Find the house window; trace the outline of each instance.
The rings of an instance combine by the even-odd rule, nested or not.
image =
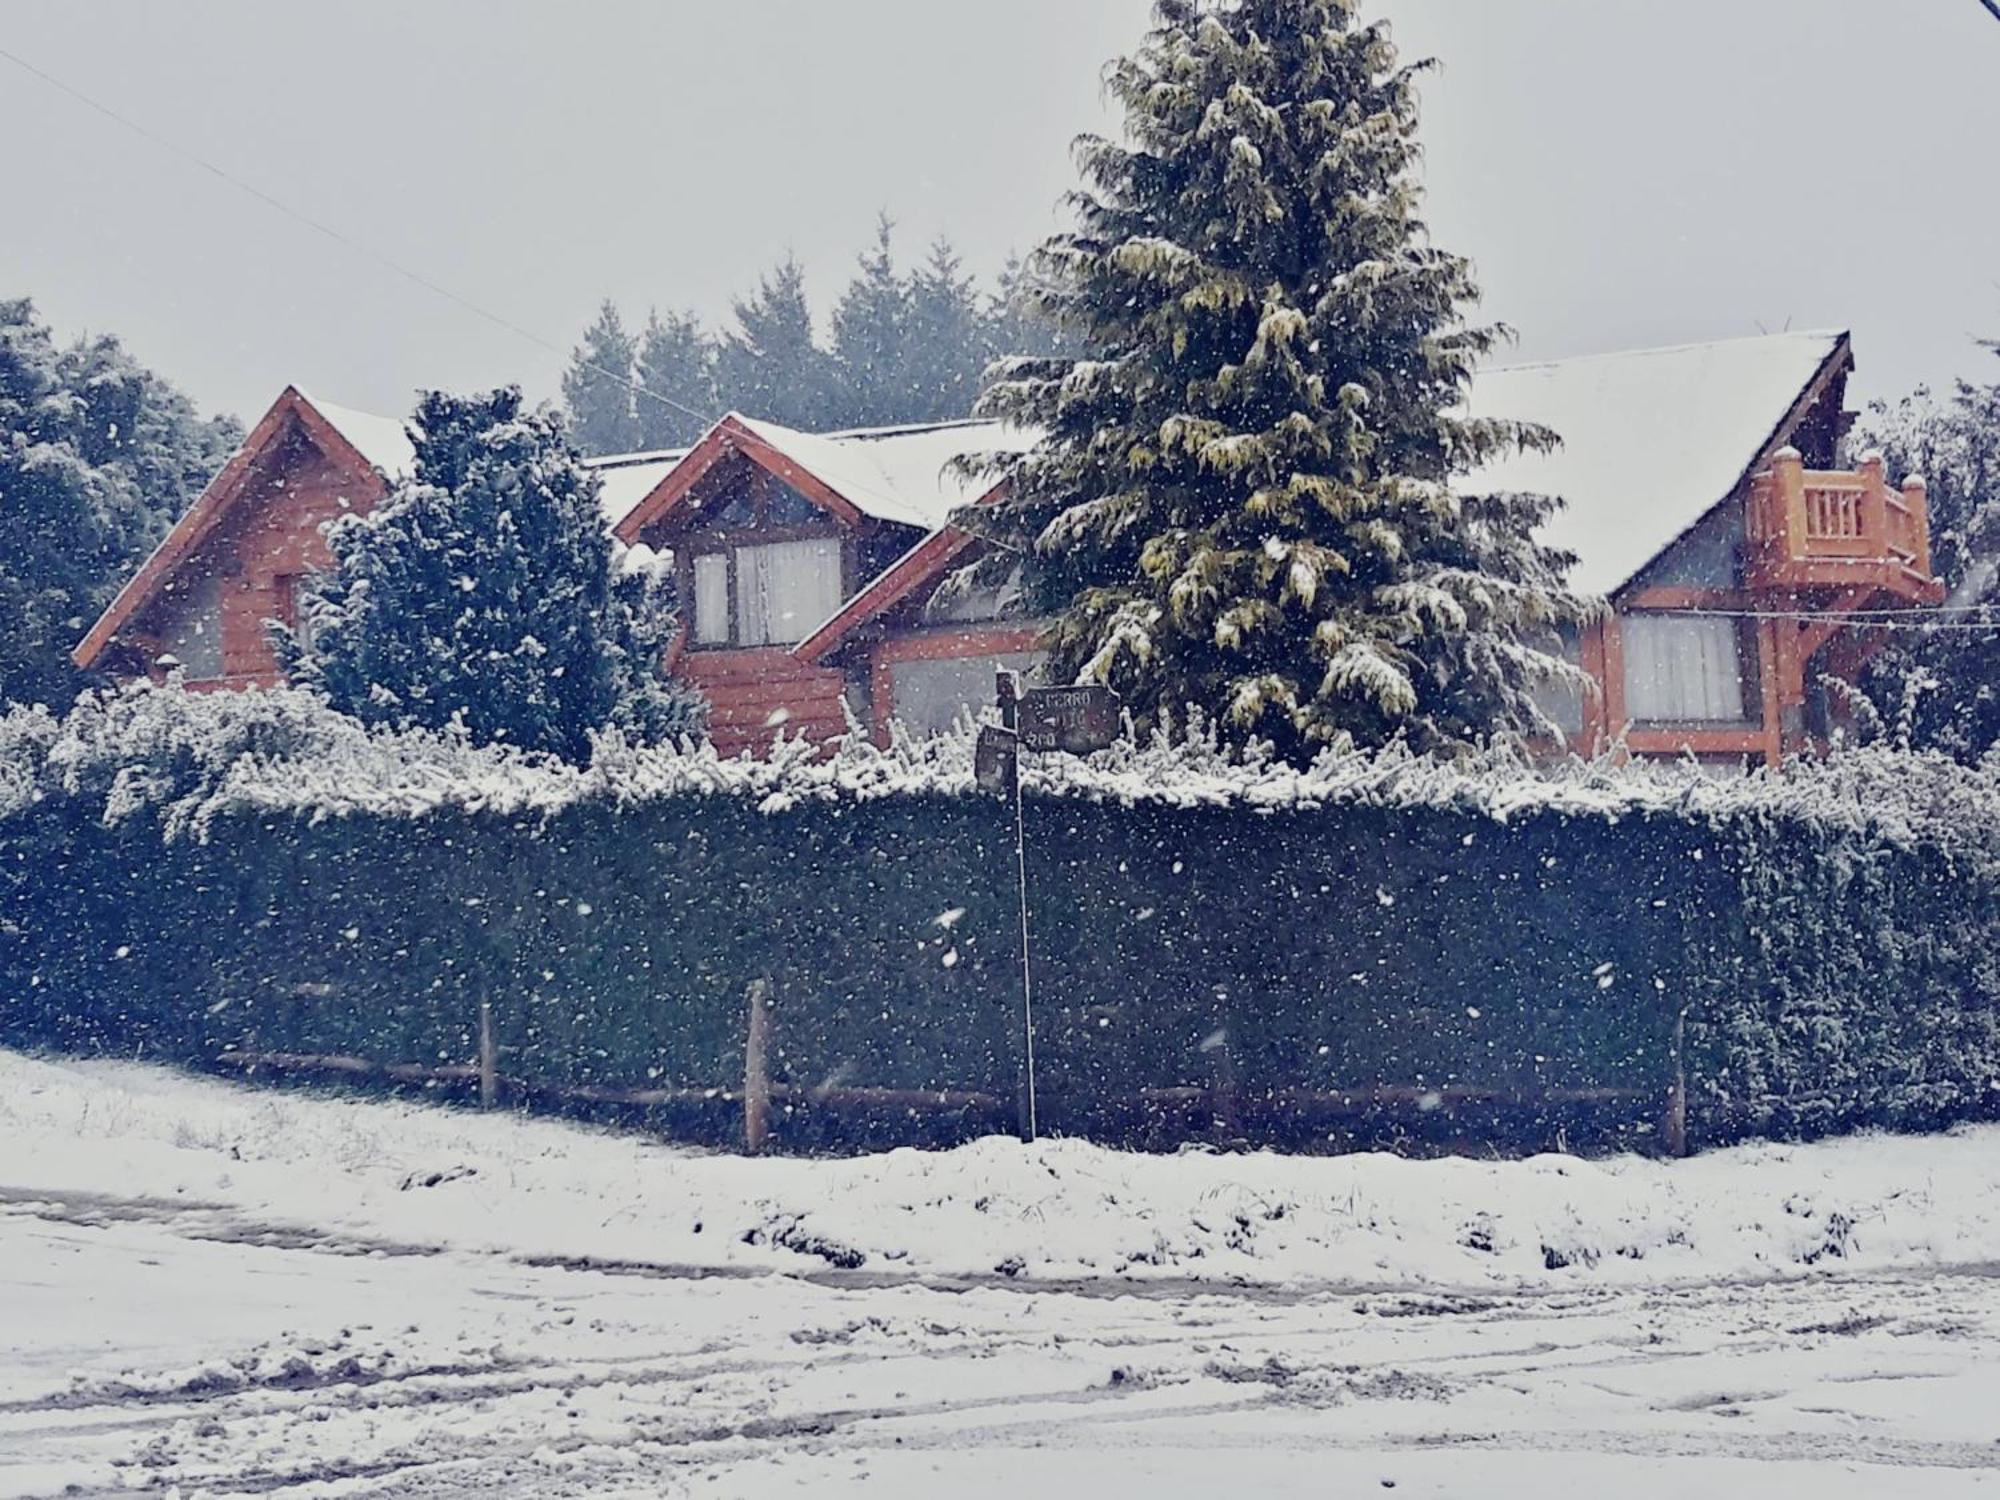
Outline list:
[[[224,676],[220,579],[209,574],[176,586],[167,624],[161,633],[162,655],[172,656],[179,664],[187,681],[210,681]]]
[[[1744,683],[1747,657],[1736,620],[1698,615],[1634,614],[1621,619],[1627,716],[1635,721],[1742,723],[1746,721]]]
[[[697,644],[727,644],[730,638],[729,562],[727,554],[716,552],[696,555],[693,562],[694,590],[694,639]]]
[[[1014,653],[1001,655],[908,659],[890,664],[891,716],[911,733],[921,737],[949,731],[964,713],[971,712],[975,719],[995,702],[995,674],[1002,666],[1028,675],[1037,671],[1045,658],[1041,653]]]
[[[279,578],[281,619],[290,630],[299,648],[310,650],[313,644],[313,623],[306,605],[306,595],[311,583],[310,575],[289,575]]]
[[[830,618],[844,602],[842,544],[839,538],[827,537],[736,547],[730,552],[702,553],[693,558],[694,638],[698,645],[795,645]]]

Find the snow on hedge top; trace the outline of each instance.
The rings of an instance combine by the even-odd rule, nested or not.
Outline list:
[[[970,453],[1024,452],[1039,440],[1036,432],[989,421],[968,421],[812,434],[734,414],[744,427],[821,480],[865,514],[880,519],[933,531],[945,525],[953,511],[980,498],[991,486],[990,481],[964,478],[954,471],[954,460]]]
[[[460,734],[370,729],[299,690],[200,695],[143,682],[83,697],[63,721],[37,707],[0,715],[0,824],[52,799],[111,824],[154,813],[169,837],[204,837],[215,818],[236,815],[422,817],[471,814],[540,818],[586,803],[630,809],[681,798],[745,798],[767,813],[895,798],[974,795],[972,729],[920,740],[897,733],[885,749],[856,734],[828,757],[804,741],[779,738],[767,758],[722,758],[709,746],[640,748],[610,734],[597,740],[592,765],[581,768],[511,749],[474,747]],[[1970,768],[1941,757],[1865,748],[1773,772],[1717,782],[1690,766],[1572,762],[1541,770],[1497,754],[1480,762],[1448,763],[1393,748],[1378,754],[1328,749],[1307,769],[1226,751],[1199,725],[1182,736],[1128,739],[1086,760],[1064,755],[1024,756],[1024,778],[1036,797],[1172,807],[1236,807],[1256,815],[1353,807],[1445,811],[1501,822],[1536,814],[1615,820],[1636,815],[1813,826],[1907,848],[1923,844],[2000,870],[2000,754]]]
[[[1530,421],[1553,429],[1564,441],[1552,454],[1513,454],[1454,483],[1462,494],[1525,492],[1558,496],[1568,503],[1543,532],[1544,540],[1578,555],[1570,583],[1586,592],[1609,593],[1622,586],[1736,488],[1845,335],[1810,331],[1485,370],[1474,381],[1469,406],[1475,416]]]

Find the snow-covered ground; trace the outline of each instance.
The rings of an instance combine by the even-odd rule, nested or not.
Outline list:
[[[239,1087],[135,1065],[55,1063],[0,1052],[0,1496],[113,1493],[357,1495],[1144,1495],[1153,1500],[1224,1493],[1543,1496],[1564,1487],[1634,1500],[1686,1495],[1919,1496],[2000,1493],[2000,1142],[2000,1129],[1728,1151],[1685,1163],[1126,1155],[1068,1143],[983,1142],[955,1151],[816,1162],[715,1157],[552,1122]]]

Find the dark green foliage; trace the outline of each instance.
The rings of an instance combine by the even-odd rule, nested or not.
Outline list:
[[[640,350],[626,329],[616,306],[608,300],[602,303],[596,321],[586,330],[581,345],[572,353],[571,364],[562,379],[563,396],[571,419],[571,434],[579,450],[588,455],[616,454],[634,451],[641,447],[641,421],[635,405],[635,373]]]
[[[1086,136],[1076,146],[1085,186],[1070,198],[1079,224],[1036,252],[1037,300],[1098,357],[1015,361],[998,367],[980,409],[1047,433],[1043,446],[997,465],[1013,482],[1004,503],[960,519],[1002,542],[987,566],[1010,571],[1023,556],[1032,601],[1056,620],[1050,639],[1056,677],[1109,682],[1149,725],[1200,705],[1242,738],[1262,737],[1300,758],[1346,735],[1371,746],[1406,733],[1426,748],[1546,729],[1531,695],[1538,682],[1570,674],[1541,649],[1585,611],[1559,584],[1566,560],[1530,537],[1554,502],[1522,495],[1461,504],[1448,481],[1509,449],[1553,440],[1540,430],[1458,414],[1473,371],[1504,333],[1465,321],[1476,294],[1468,262],[1432,247],[1418,215],[1416,68],[1399,65],[1384,26],[1357,24],[1350,0],[1161,0],[1143,48],[1107,71],[1107,90],[1125,111],[1126,143]]]
[[[757,293],[734,303],[736,327],[723,336],[717,362],[718,392],[733,409],[784,425],[810,430],[840,425],[835,413],[845,410],[839,394],[838,365],[816,342],[800,264],[789,257],[761,279]]]
[[[756,294],[735,303],[735,327],[716,338],[689,312],[651,319],[634,352],[614,309],[608,302],[577,352],[563,389],[578,447],[592,455],[687,445],[727,409],[811,431],[963,419],[971,413],[985,366],[1000,355],[1072,352],[1078,345],[1041,318],[1021,264],[1011,260],[993,296],[984,299],[948,241],[937,239],[923,265],[906,274],[895,264],[891,220],[882,215],[875,241],[833,308],[831,346],[816,338],[801,267],[790,258],[765,275]],[[633,379],[639,389],[632,392],[585,368],[585,361]]]
[[[369,515],[345,517],[327,532],[334,565],[303,604],[312,628],[306,643],[286,635],[281,642],[291,680],[322,692],[335,707],[370,723],[437,728],[458,723],[479,743],[500,742],[577,761],[588,757],[591,733],[614,726],[646,741],[699,732],[700,700],[663,678],[659,665],[670,626],[668,590],[641,574],[619,574],[599,508],[599,488],[550,412],[523,412],[518,388],[472,397],[427,393],[414,415],[415,472]]]
[[[894,264],[891,222],[885,213],[879,217],[875,247],[860,258],[858,272],[833,309],[833,357],[838,366],[844,407],[828,426],[857,426],[883,419],[877,413],[912,411],[910,358],[913,343],[912,304],[909,284]]]
[[[1922,748],[1934,747],[1970,760],[2000,744],[2000,383],[1981,385],[1961,381],[1946,402],[1922,389],[1899,403],[1874,407],[1858,441],[1882,449],[1893,478],[1919,473],[1928,480],[1934,571],[1950,591],[1947,610],[1932,630],[1898,630],[1863,682],[1881,728]],[[2000,344],[1987,344],[1998,355]]]
[[[638,348],[636,371],[639,393],[635,400],[638,447],[647,451],[692,446],[719,413],[715,381],[716,347],[693,313],[670,313],[663,319],[656,313],[650,316]]]
[[[72,935],[22,956],[33,978],[0,1037],[206,1061],[230,1045],[430,1063],[468,1059],[479,999],[493,1001],[511,1074],[552,1084],[718,1087],[741,1079],[745,985],[760,974],[774,980],[781,1080],[1014,1093],[1019,995],[1007,825],[996,804],[949,797],[762,814],[746,799],[690,799],[638,809],[579,808],[543,826],[497,818],[218,821],[208,843],[161,844],[148,818],[117,830],[38,824],[64,850],[62,870],[17,895],[24,932]],[[1122,1137],[1146,1117],[1140,1089],[1207,1088],[1226,1055],[1268,1133],[1314,1139],[1256,1100],[1284,1090],[1362,1089],[1376,1082],[1522,1096],[1509,1126],[1546,1142],[1562,1112],[1542,1120],[1538,1091],[1589,1086],[1632,1090],[1616,1114],[1627,1129],[1652,1125],[1669,1063],[1656,977],[1677,974],[1679,919],[1606,878],[1614,865],[1650,869],[1683,847],[1672,830],[1550,824],[1510,833],[1451,816],[1304,813],[1263,820],[1237,811],[1031,806],[1042,1119],[1050,1130]],[[1541,853],[1559,837],[1582,843],[1572,866],[1551,877]],[[1267,941],[1273,909],[1307,938],[1289,947]],[[1423,1130],[1421,1111],[1403,1108],[1404,1129]],[[1618,979],[1601,989],[1595,970],[1609,961]],[[1450,1128],[1478,1132],[1461,1111]]]
[[[0,699],[65,706],[88,679],[70,663],[69,653],[118,588],[224,462],[242,434],[226,419],[203,421],[185,397],[131,359],[113,338],[98,337],[59,349],[28,301],[0,301]]]
[[[526,774],[432,740],[381,776],[342,724],[294,693],[217,706],[159,695],[85,702],[68,728],[17,715],[0,740],[0,1043],[143,1052],[203,1064],[229,1046],[456,1065],[471,1058],[479,1002],[493,1005],[509,1076],[557,1086],[730,1088],[741,1078],[745,985],[775,981],[779,1081],[1014,1093],[1020,998],[1010,819],[1000,803],[920,786],[888,796],[770,797],[752,774],[701,761],[673,795],[644,794],[671,766],[598,767],[586,791],[539,771],[546,812],[505,813]],[[1453,797],[1392,807],[1358,795],[1284,804],[1204,793],[1135,803],[1037,794],[1028,805],[1042,1117],[1050,1130],[1157,1141],[1208,1131],[1217,1085],[1233,1077],[1244,1129],[1290,1145],[1410,1135],[1517,1146],[1656,1139],[1680,1016],[1695,1141],[1881,1126],[1923,1128],[2000,1113],[2000,872],[1989,822],[1946,841],[1852,820],[1857,797],[1894,801],[1831,772],[1801,779],[1795,807],[1765,796],[1698,813],[1672,801],[1567,813],[1514,782],[1504,822]],[[1917,765],[1908,810],[1954,823],[1994,801],[1990,776],[1939,761]],[[269,786],[313,785],[319,800],[280,815],[231,780],[247,764],[273,769]],[[403,777],[417,789],[464,777],[462,810],[400,813]],[[1356,1121],[1326,1101],[1379,1087],[1409,1091],[1402,1104]],[[188,817],[189,800],[227,785],[213,818]]]

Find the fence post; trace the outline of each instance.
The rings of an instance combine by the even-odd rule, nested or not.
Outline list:
[[[760,978],[751,983],[748,990],[748,1020],[745,1054],[745,1073],[743,1099],[745,1150],[754,1155],[762,1150],[768,1137],[770,1093],[768,1069],[770,984],[768,980]]]
[[[493,1027],[492,1008],[489,1000],[480,1000],[478,1054],[480,1101],[482,1108],[492,1109],[497,1104],[498,1094],[497,1051]]]
[[[1687,1093],[1684,1054],[1685,1012],[1683,1008],[1675,1017],[1671,1053],[1671,1067],[1662,1126],[1663,1145],[1668,1156],[1675,1158],[1685,1157],[1688,1153],[1687,1126]]]
[[[1213,1128],[1226,1142],[1242,1138],[1242,1127],[1239,1094],[1239,1081],[1227,1029],[1216,1032],[1218,1039],[1210,1050],[1212,1066],[1211,1111]]]

